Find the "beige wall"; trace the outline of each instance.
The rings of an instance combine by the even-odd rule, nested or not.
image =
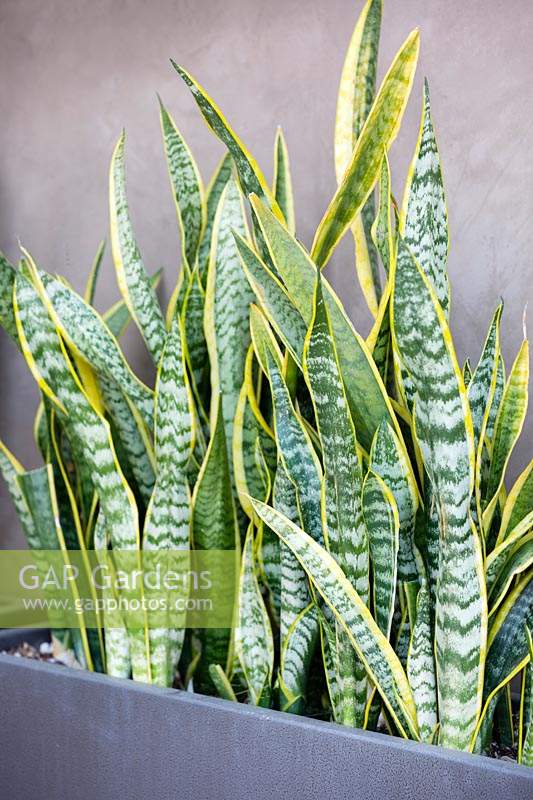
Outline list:
[[[165,265],[164,296],[168,296],[179,264],[177,228],[162,154],[155,92],[159,90],[195,153],[206,180],[221,153],[221,147],[204,126],[193,101],[167,62],[170,56],[186,66],[215,98],[269,175],[275,125],[283,125],[292,157],[299,237],[308,244],[333,190],[332,135],[337,83],[345,49],[362,2],[301,0],[108,0],[2,0],[0,7],[0,109],[0,248],[16,260],[18,237],[46,269],[63,273],[80,289],[99,240],[107,233],[106,174],[112,147],[122,127],[126,125],[129,194],[136,234],[149,270]],[[452,325],[460,358],[477,359],[490,315],[501,293],[506,303],[503,325],[504,353],[509,365],[521,339],[523,306],[532,297],[533,227],[533,104],[531,95],[533,6],[528,0],[385,0],[380,76],[407,33],[418,24],[422,33],[421,59],[412,102],[391,158],[398,196],[418,129],[422,77],[429,78],[450,206],[451,250],[449,265],[453,291]],[[30,430],[38,395],[19,354],[0,334],[0,435],[28,467],[38,464]],[[368,331],[369,318],[355,284],[351,249],[346,242],[327,269],[362,334]],[[23,541],[3,485],[0,496],[0,543],[5,546]],[[108,254],[97,300],[103,308],[118,296]],[[135,335],[127,340],[128,353],[143,376],[149,371],[146,355]],[[515,471],[532,456],[531,420],[514,462]]]

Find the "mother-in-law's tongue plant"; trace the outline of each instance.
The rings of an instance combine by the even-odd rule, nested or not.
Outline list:
[[[525,339],[507,376],[498,340],[502,305],[495,310],[477,368],[459,366],[449,329],[448,222],[440,163],[425,83],[420,130],[400,209],[393,198],[387,153],[397,134],[411,90],[419,49],[419,32],[410,33],[376,92],[376,68],[382,8],[380,0],[367,0],[350,42],[340,84],[335,131],[335,163],[338,187],[318,227],[310,253],[297,240],[287,148],[281,130],[276,133],[272,187],[218,107],[190,74],[174,63],[208,124],[228,149],[206,190],[186,141],[160,100],[161,127],[181,236],[182,266],[165,318],[155,292],[160,275],[147,276],[132,229],[125,189],[124,134],[118,139],[110,169],[111,245],[122,300],[102,316],[91,305],[104,247],[100,247],[83,296],[62,279],[42,272],[25,250],[18,271],[1,258],[0,322],[22,352],[42,394],[34,432],[46,467],[28,472],[0,442],[0,466],[32,549],[141,551],[230,550],[238,559],[235,627],[197,630],[118,626],[54,632],[88,669],[170,686],[178,670],[182,683],[204,692],[337,722],[473,752],[487,752],[493,740],[516,745],[520,762],[533,766],[533,460],[507,493],[504,475],[527,413],[528,345]],[[354,236],[356,273],[375,324],[366,340],[355,329],[322,270],[348,228]],[[117,340],[133,319],[158,369],[154,390],[140,381],[127,364]],[[510,683],[515,675],[522,679],[517,731],[514,725]]]

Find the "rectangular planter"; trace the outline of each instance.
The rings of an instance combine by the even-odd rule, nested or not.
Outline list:
[[[339,800],[527,800],[533,796],[533,770],[512,764],[405,741],[379,734],[348,729],[340,726],[169,689],[161,689],[51,664],[0,655],[0,795],[3,800],[71,800],[148,800],[326,800],[331,797]]]

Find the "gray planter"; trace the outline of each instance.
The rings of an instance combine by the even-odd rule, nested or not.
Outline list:
[[[526,800],[533,797],[533,771],[517,765],[395,739],[384,735],[345,729],[339,726],[173,690],[165,690],[58,666],[0,655],[0,795],[3,800],[72,800],[190,800],[343,800],[467,800]]]

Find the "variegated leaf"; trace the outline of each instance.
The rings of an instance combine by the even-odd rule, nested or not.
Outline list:
[[[246,357],[250,341],[249,318],[249,307],[255,298],[243,271],[233,231],[243,237],[247,235],[247,228],[243,200],[236,183],[230,178],[221,196],[213,228],[211,257],[208,271],[205,306],[205,331],[211,367],[211,389],[214,400],[211,415],[211,426],[214,427],[214,417],[220,393],[226,440],[230,448],[233,440],[233,422],[240,390],[243,383]]]
[[[339,299],[325,279],[323,279],[323,292],[336,344],[339,361],[350,409],[361,445],[369,450],[376,428],[384,417],[390,419],[392,425],[396,425],[391,406],[371,355],[363,339],[354,329]],[[291,302],[307,326],[311,321],[316,278],[316,268],[308,254],[257,198],[252,197],[251,202],[257,217],[272,260],[285,283]],[[288,330],[291,323],[291,353],[296,350],[296,361],[299,362],[300,344],[296,342],[296,332],[292,318],[293,312],[290,320],[285,320],[281,314],[275,319],[273,313],[271,321],[282,339],[288,335],[279,332]],[[259,266],[255,262],[254,277],[259,271]],[[273,286],[274,281],[270,280],[269,286]],[[266,268],[262,268],[266,276]],[[266,300],[263,304],[265,310]]]
[[[230,154],[226,153],[219,163],[206,190],[206,222],[201,239],[198,251],[198,266],[200,279],[204,288],[206,280],[211,248],[211,244],[212,232],[216,213],[221,195],[227,183],[231,176],[233,164]]]
[[[94,259],[91,268],[86,284],[83,298],[89,305],[93,304],[97,281],[98,279],[104,255],[106,242],[102,240],[99,245]]]
[[[114,337],[119,338],[124,334],[131,321],[131,316],[128,308],[124,300],[119,300],[110,307],[101,317]],[[151,287],[154,291],[158,288],[163,272],[162,267],[149,277]]]
[[[274,646],[270,622],[255,573],[253,549],[253,523],[250,522],[243,549],[239,586],[237,626],[235,634],[235,645],[236,653],[244,673],[249,694],[248,699],[252,705],[269,706],[274,658]]]
[[[327,209],[315,235],[311,256],[320,268],[326,264],[341,237],[365,203],[379,176],[384,148],[388,149],[396,137],[410,92],[418,57],[419,45],[419,34],[416,29],[409,36],[402,46],[385,77],[360,134],[341,183]]]
[[[418,493],[415,477],[407,455],[392,427],[384,420],[376,432],[370,455],[370,469],[383,480],[394,496],[399,516],[399,539],[397,567],[399,581],[414,581],[418,579],[418,574],[413,549],[416,513],[418,506]]]
[[[193,269],[195,264],[197,252],[206,220],[206,211],[203,186],[201,177],[193,155],[171,116],[159,97],[160,119],[166,159],[176,208],[181,237],[183,262]]]
[[[282,213],[290,233],[294,235],[295,229],[295,219],[294,202],[288,150],[281,127],[277,127],[274,152],[274,163],[273,190],[274,196]]]
[[[57,328],[73,350],[93,367],[98,375],[105,376],[108,381],[114,381],[131,399],[138,409],[149,428],[153,428],[153,392],[135,376],[128,364],[117,342],[98,313],[75,292],[63,283],[37,271],[32,274]]]
[[[422,575],[421,583],[416,602],[416,616],[412,629],[412,633],[407,656],[407,673],[417,709],[417,716],[421,740],[432,743],[438,721],[437,710],[437,692],[433,640],[431,601],[426,579]]]
[[[114,547],[121,550],[139,550],[140,539],[137,508],[130,488],[126,482],[116,458],[108,424],[95,410],[86,397],[62,344],[36,290],[23,276],[19,275],[16,280],[14,301],[18,334],[27,363],[39,385],[46,388],[49,395],[68,415],[68,431],[92,471],[92,475],[100,500],[102,512]],[[134,678],[150,683],[150,673],[145,644],[144,631],[136,629],[128,631],[132,650],[132,665]]]
[[[488,418],[496,385],[500,349],[499,340],[499,328],[503,304],[500,304],[496,310],[491,323],[480,359],[468,385],[468,397],[472,414],[476,451],[480,440],[480,436]]]
[[[521,719],[523,730],[523,737],[519,743],[518,762],[529,767],[533,767],[533,638],[529,627],[526,631],[528,641],[529,655],[529,662],[524,671],[521,710],[523,709],[523,715]]]
[[[449,239],[446,202],[439,156],[431,115],[429,89],[427,79],[424,84],[422,119],[418,140],[407,178],[400,218],[400,233],[421,268],[430,280],[443,310],[447,315],[449,304],[449,283],[446,268]]]
[[[277,511],[257,501],[252,501],[256,512],[278,535],[293,552],[306,571],[310,579],[345,631],[352,645],[365,665],[371,679],[376,685],[402,736],[418,737],[415,705],[405,674],[392,648],[375,623],[367,607],[350,583],[333,557],[309,536]]]
[[[239,534],[233,496],[221,404],[219,400],[215,427],[193,492],[193,539],[195,548],[199,550],[234,550],[238,560],[239,554]],[[194,681],[195,689],[202,693],[213,694],[214,688],[209,672],[209,666],[216,663],[223,665],[226,672],[231,663],[230,642],[230,630],[209,628],[199,631],[202,650]]]
[[[16,344],[17,342],[17,335],[15,319],[12,300],[13,296],[13,288],[16,275],[16,270],[2,253],[0,253],[0,324]]]
[[[281,217],[281,213],[277,204],[259,166],[236,133],[232,129],[218,107],[196,80],[185,70],[171,59],[172,64],[177,72],[189,88],[207,124],[228,149],[236,165],[243,192],[247,195],[255,193],[264,198],[270,207]]]
[[[158,301],[147,274],[133,233],[126,193],[124,154],[125,132],[120,136],[112,156],[109,179],[110,224],[112,252],[119,288],[126,304],[143,337],[155,363],[159,363],[166,334],[164,320]]]
[[[399,530],[400,524],[397,505],[392,492],[379,476],[369,471],[365,478],[363,486],[363,513],[368,535],[368,542],[373,572],[372,584],[374,616],[381,631],[388,639],[390,638],[395,602]]]
[[[236,236],[236,242],[245,274],[263,311],[286,347],[297,363],[301,365],[303,348],[307,327],[300,313],[294,305],[285,288],[278,279],[259,258],[243,238]]]
[[[352,35],[345,59],[338,92],[335,132],[335,163],[337,184],[341,183],[367,116],[371,108],[375,93],[376,73],[382,10],[382,0],[368,0],[362,11]],[[380,288],[377,255],[371,236],[370,229],[375,216],[374,199],[371,195],[365,205],[361,214],[356,217],[352,225],[356,251],[356,267],[359,280],[364,295],[371,312],[376,316],[379,302]]]
[[[508,495],[503,509],[500,530],[498,535],[497,544],[501,544],[520,521],[524,519],[533,508],[533,459],[523,471],[516,481]]]
[[[487,615],[481,548],[477,532],[471,522],[469,512],[473,486],[474,450],[472,421],[461,372],[457,362],[445,316],[429,280],[417,263],[405,243],[399,240],[393,296],[393,332],[403,362],[410,375],[416,390],[415,406],[416,434],[435,497],[440,523],[440,561],[436,597],[436,652],[439,696],[440,744],[459,749],[468,749],[480,712]]]
[[[527,409],[529,372],[529,354],[528,341],[524,340],[511,370],[503,395],[495,426],[490,466],[487,482],[486,495],[483,513],[483,526],[488,531],[504,479],[507,466],[513,449],[522,429]]]

